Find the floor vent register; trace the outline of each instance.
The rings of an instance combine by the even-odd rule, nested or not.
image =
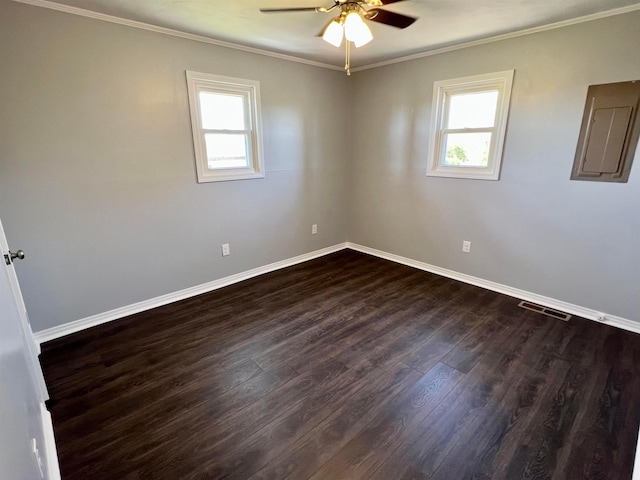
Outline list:
[[[572,316],[566,313],[526,301],[522,301],[519,303],[519,307],[532,311],[539,313],[564,321],[568,321]]]

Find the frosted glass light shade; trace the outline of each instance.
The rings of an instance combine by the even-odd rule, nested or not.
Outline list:
[[[370,42],[373,38],[371,31],[362,18],[357,12],[350,12],[346,17],[344,27],[346,37],[348,41],[352,41],[357,48]]]
[[[327,42],[336,47],[340,47],[343,39],[343,27],[337,20],[333,20],[326,28],[323,34],[323,39]]]

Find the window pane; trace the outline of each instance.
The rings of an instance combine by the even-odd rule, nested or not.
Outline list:
[[[214,170],[224,168],[248,167],[247,148],[248,138],[246,134],[216,134],[205,134],[205,138],[208,163],[208,170]]]
[[[245,130],[244,97],[240,95],[225,94],[206,92],[199,93],[203,129],[226,130]]]
[[[445,153],[444,157],[441,161],[443,166],[458,166],[481,167],[487,167],[492,134],[493,133],[468,133],[446,134],[444,139],[445,143]]]
[[[448,123],[447,128],[453,129],[464,128],[474,128],[493,127],[495,122],[498,95],[498,91],[489,91],[487,92],[452,95],[449,97],[448,116]]]

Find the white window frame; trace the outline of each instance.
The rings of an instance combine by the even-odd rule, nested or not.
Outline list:
[[[427,165],[427,176],[493,180],[499,180],[506,129],[508,117],[514,70],[504,71],[458,78],[434,82],[431,125]],[[494,127],[486,128],[447,129],[449,99],[452,95],[468,93],[476,93],[498,90],[498,97]],[[446,133],[472,133],[474,132],[492,132],[492,138],[489,151],[488,165],[484,167],[476,167],[460,165],[452,166],[445,166],[442,161],[446,153],[444,149],[444,138]]]
[[[190,71],[186,71],[187,83],[198,183],[259,178],[265,177],[263,158],[260,103],[260,83],[256,81]],[[240,95],[244,97],[245,112],[246,130],[218,130],[204,129],[202,125],[201,105],[199,99],[200,92],[205,92]],[[205,138],[206,133],[243,133],[249,138],[247,153],[250,158],[247,167],[218,168],[213,170],[209,170]]]

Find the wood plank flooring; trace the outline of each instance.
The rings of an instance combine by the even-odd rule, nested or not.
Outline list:
[[[232,479],[271,480],[535,479],[564,480],[630,480],[640,418],[640,336],[576,317],[564,322],[519,308],[515,299],[346,249],[321,258],[78,333],[43,345],[41,360],[47,382],[63,480]]]

